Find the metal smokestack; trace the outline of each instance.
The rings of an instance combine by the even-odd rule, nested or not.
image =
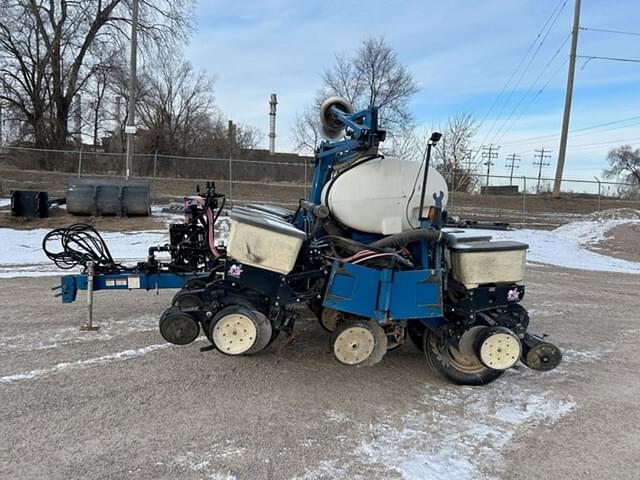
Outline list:
[[[269,150],[270,154],[275,154],[276,123],[276,115],[277,97],[275,93],[272,93],[270,99],[269,106],[270,104],[270,110],[269,117],[270,115],[269,138]]]

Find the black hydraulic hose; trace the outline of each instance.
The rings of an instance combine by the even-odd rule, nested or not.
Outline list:
[[[372,243],[368,246],[376,248],[399,248],[409,243],[424,240],[439,243],[443,243],[449,246],[453,245],[456,241],[455,236],[437,230],[417,229],[391,235]]]

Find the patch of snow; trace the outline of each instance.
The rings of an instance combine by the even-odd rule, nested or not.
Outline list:
[[[45,255],[42,249],[42,243],[44,236],[50,231],[45,229],[23,230],[0,228],[0,274],[0,278],[7,278],[21,276],[47,276],[51,274],[63,274],[72,272],[59,270]],[[149,247],[153,245],[160,245],[168,242],[168,233],[163,231],[141,231],[137,232],[106,232],[102,234],[115,260],[131,261],[144,260],[147,256]]]
[[[2,208],[10,205],[11,203],[11,202],[10,198],[0,198],[0,208]]]
[[[10,383],[34,379],[57,374],[71,370],[81,369],[108,364],[116,362],[124,361],[143,356],[152,352],[171,347],[168,342],[163,344],[156,344],[137,349],[132,349],[88,359],[70,362],[63,362],[47,368],[35,369],[30,371],[7,375],[0,377],[0,383]]]
[[[246,451],[245,447],[240,447],[230,440],[216,443],[207,448],[208,451],[200,450],[196,452],[189,451],[176,457],[172,463],[174,465],[190,471],[197,472],[206,475],[206,478],[214,480],[236,480],[236,475],[230,471],[223,473],[215,465],[217,460],[221,459],[230,458],[243,455]]]
[[[75,273],[75,271],[64,271],[57,268],[45,255],[42,249],[42,243],[44,236],[50,231],[46,229],[20,230],[5,228],[0,228],[0,245],[4,246],[0,250],[0,278],[30,277],[51,276]],[[158,230],[127,232],[107,232],[101,233],[115,261],[132,262],[145,260],[150,246],[167,244],[169,240],[168,230]],[[227,243],[229,233],[230,219],[225,216],[221,216],[216,223],[215,232],[217,243]],[[181,223],[184,217],[180,215],[175,218],[167,216],[173,220],[167,223]],[[157,256],[164,259],[169,257],[161,253]]]
[[[502,451],[516,435],[542,424],[554,424],[578,408],[572,398],[550,390],[540,392],[536,386],[535,377],[538,373],[526,370],[508,371],[501,380],[484,387],[470,387],[425,385],[421,402],[413,409],[401,413],[384,413],[378,421],[366,425],[340,412],[328,412],[328,421],[344,423],[351,433],[343,450],[347,455],[339,464],[328,458],[305,471],[300,479],[327,478],[359,478],[354,472],[362,473],[364,478],[396,478],[408,480],[440,480],[444,479],[469,480],[494,478],[499,475],[503,457]],[[562,379],[560,374],[545,374],[546,382]]]
[[[480,230],[472,229],[462,230],[456,229],[454,233],[461,238],[467,236],[490,235],[496,240],[512,240],[522,242],[530,246],[526,257],[529,262],[553,265],[568,268],[588,270],[640,274],[640,262],[633,262],[603,255],[591,251],[584,247],[603,239],[607,231],[619,225],[640,222],[640,218],[636,218],[628,213],[624,216],[612,214],[608,217],[601,212],[601,217],[591,216],[590,220],[583,220],[567,224],[550,231],[527,229],[523,229],[507,231],[501,230]]]

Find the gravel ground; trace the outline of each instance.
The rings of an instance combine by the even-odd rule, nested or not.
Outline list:
[[[490,386],[478,388],[452,386],[430,374],[421,353],[409,344],[389,354],[373,368],[350,368],[337,365],[327,350],[328,337],[313,320],[300,321],[294,342],[279,340],[261,355],[235,358],[198,350],[204,341],[185,347],[167,346],[156,330],[156,319],[170,299],[171,292],[101,292],[96,295],[96,318],[102,329],[92,334],[77,331],[85,316],[84,296],[74,305],[62,305],[48,293],[54,278],[0,279],[0,478],[15,479],[330,479],[521,479],[542,478],[637,479],[640,465],[639,360],[636,343],[640,333],[638,276],[565,270],[549,267],[531,266],[525,305],[531,309],[533,331],[549,334],[566,352],[563,366],[544,375],[522,368],[510,371]]]
[[[617,226],[607,232],[603,240],[590,249],[600,253],[630,261],[640,262],[640,223],[629,223]]]

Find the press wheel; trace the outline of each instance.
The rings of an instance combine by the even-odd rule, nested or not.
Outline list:
[[[387,351],[387,337],[382,327],[372,320],[357,320],[344,323],[337,327],[334,333],[332,343],[332,347],[335,358],[342,364],[352,366],[369,366],[379,362]]]

